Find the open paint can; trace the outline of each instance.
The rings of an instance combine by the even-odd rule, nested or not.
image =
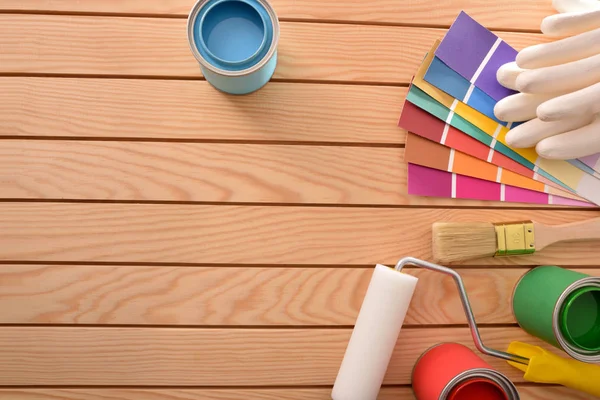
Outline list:
[[[421,355],[414,367],[412,374],[412,386],[417,400],[517,400],[521,398],[514,384],[505,376],[493,368],[466,346],[454,343],[443,343],[429,349]]]
[[[192,9],[188,18],[187,28],[189,45],[193,54],[199,63],[203,74],[208,82],[221,91],[232,94],[247,94],[258,90],[270,80],[275,70],[277,62],[277,49],[280,32],[278,18],[272,6],[265,0],[199,0]]]
[[[513,312],[518,323],[525,331],[564,351],[573,358],[583,362],[592,363],[600,362],[600,277],[595,277],[554,266],[541,266],[533,269],[524,275],[516,285],[513,296]]]

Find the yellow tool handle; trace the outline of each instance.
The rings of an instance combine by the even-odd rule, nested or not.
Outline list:
[[[563,374],[563,376],[558,383],[570,388],[599,397],[600,397],[600,366],[591,364],[587,364],[576,360],[568,360],[563,359],[565,366],[560,368]]]
[[[589,364],[572,359],[562,358],[537,346],[533,346],[519,342],[513,342],[509,347],[509,352],[524,357],[529,358],[529,364],[525,365],[512,362],[508,363],[524,372],[524,379],[531,382],[542,383],[558,384],[589,394],[600,397],[600,365]]]

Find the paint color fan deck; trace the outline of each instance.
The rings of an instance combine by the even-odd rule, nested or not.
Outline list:
[[[549,160],[539,157],[534,148],[523,149],[511,148],[505,140],[508,131],[526,121],[507,123],[497,119],[493,112],[496,102],[517,93],[498,84],[496,73],[501,66],[516,59],[517,51],[500,38],[462,11],[442,39],[435,41],[413,77],[399,121],[399,126],[409,131],[406,144],[405,161],[408,165],[408,193],[417,196],[438,197],[577,207],[594,207],[600,204],[599,156],[592,156],[579,160]]]

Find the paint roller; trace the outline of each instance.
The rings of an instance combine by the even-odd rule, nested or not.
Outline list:
[[[400,260],[393,269],[380,264],[376,265],[335,381],[331,396],[333,400],[376,400],[386,372],[403,323],[418,281],[416,277],[403,273],[401,269],[408,265],[424,268],[451,276],[457,285],[463,307],[475,346],[481,353],[508,361],[512,366],[521,365],[527,370],[530,361],[528,357],[489,348],[482,342],[462,279],[457,272],[449,268],[407,256]],[[574,375],[575,382],[556,382],[567,386],[592,393],[599,387],[589,389]],[[589,366],[583,363],[574,364],[574,366],[590,373],[590,369],[598,366]]]

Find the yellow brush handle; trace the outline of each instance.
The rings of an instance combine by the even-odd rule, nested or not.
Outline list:
[[[573,359],[562,358],[539,347],[517,342],[512,342],[507,351],[530,359],[529,365],[525,365],[509,362],[509,364],[525,372],[524,379],[531,382],[542,383],[558,384],[589,394],[600,397],[600,366],[598,365],[584,363]]]

